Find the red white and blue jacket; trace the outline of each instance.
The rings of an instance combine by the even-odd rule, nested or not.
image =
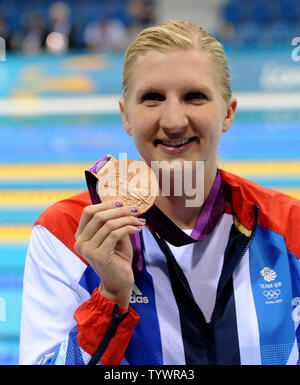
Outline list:
[[[206,322],[201,311],[193,299],[189,286],[178,266],[168,253],[164,239],[172,243],[187,236],[158,211],[146,218],[149,226],[142,229],[142,236],[133,236],[135,285],[129,309],[123,309],[100,295],[97,289],[100,279],[85,259],[74,251],[74,236],[84,207],[92,203],[93,191],[87,191],[52,205],[40,216],[33,229],[25,266],[20,347],[20,364],[137,364],[225,364],[299,364],[300,328],[300,201],[283,194],[260,186],[252,182],[223,170],[219,170],[220,180],[228,194],[221,215],[215,219],[214,229],[209,229],[209,223],[204,232],[210,233],[209,252],[213,255],[219,244],[224,243],[223,256],[224,260],[217,291],[216,302],[210,321]]]

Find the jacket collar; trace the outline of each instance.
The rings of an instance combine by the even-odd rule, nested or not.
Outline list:
[[[255,217],[254,206],[258,204],[254,191],[258,189],[253,189],[253,183],[241,177],[221,169],[219,169],[220,174],[223,182],[227,185],[230,191],[227,196],[231,198],[227,201],[226,213],[230,213],[233,215],[234,221],[236,228],[247,236],[251,236],[251,232],[254,224]]]

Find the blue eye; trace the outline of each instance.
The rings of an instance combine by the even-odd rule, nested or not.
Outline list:
[[[186,100],[197,100],[206,99],[206,96],[201,92],[189,92],[186,96]]]
[[[150,93],[146,93],[142,98],[143,101],[163,101],[164,99],[164,98],[161,94],[154,92],[148,92]]]

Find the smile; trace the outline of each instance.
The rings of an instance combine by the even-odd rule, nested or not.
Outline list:
[[[156,139],[154,142],[156,145],[161,144],[165,146],[172,147],[179,147],[191,142],[197,139],[197,137],[192,137],[188,138],[172,139],[159,140],[161,139]]]

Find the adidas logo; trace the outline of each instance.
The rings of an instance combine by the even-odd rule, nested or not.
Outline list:
[[[132,294],[130,299],[130,303],[148,303],[149,301],[148,297],[147,296],[143,296],[142,292],[138,289],[138,288],[134,283]]]

